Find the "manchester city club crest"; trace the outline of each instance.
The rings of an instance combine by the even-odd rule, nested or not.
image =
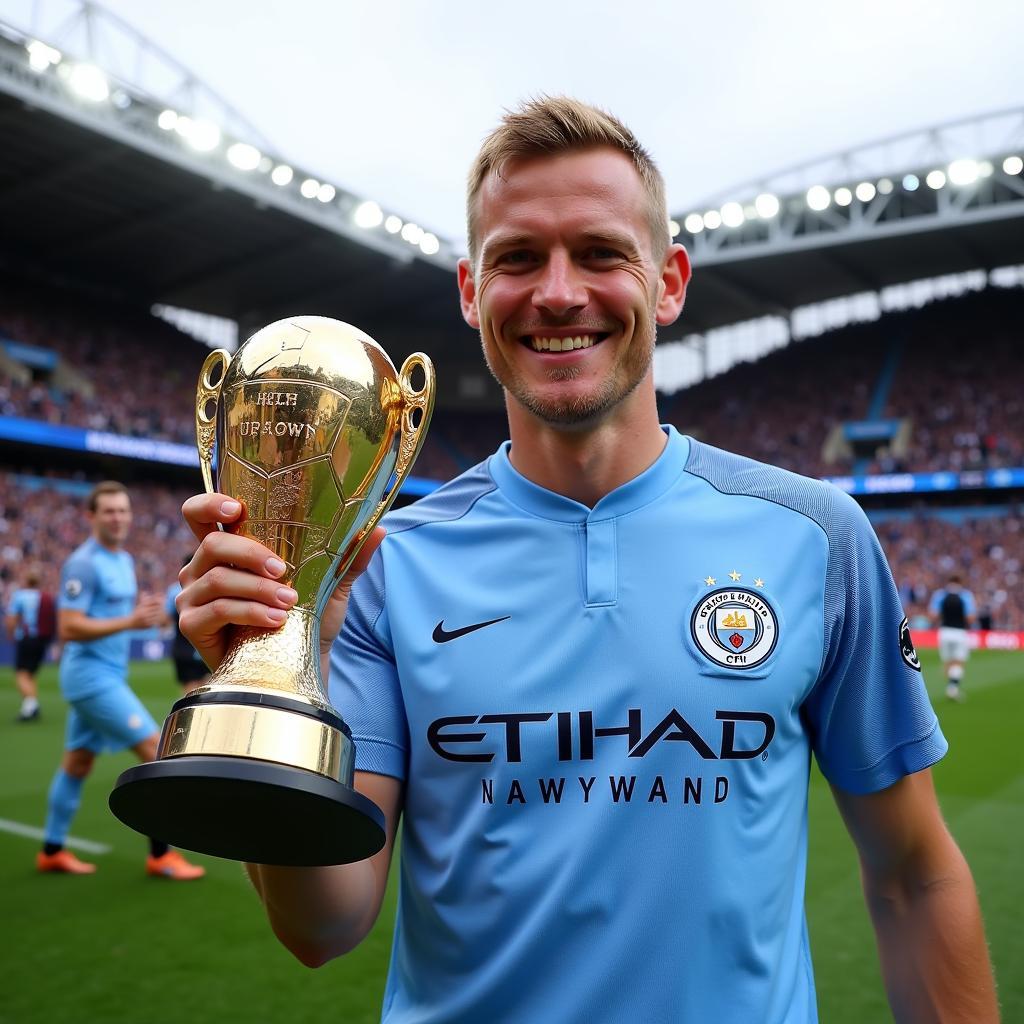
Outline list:
[[[765,662],[775,649],[778,638],[778,617],[762,593],[743,587],[718,588],[703,595],[691,614],[690,627],[692,636],[699,650],[714,663],[723,667],[742,671],[754,668]]]

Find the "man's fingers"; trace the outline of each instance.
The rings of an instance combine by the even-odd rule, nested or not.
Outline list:
[[[204,537],[191,561],[179,574],[179,579],[184,587],[217,566],[231,565],[268,578],[279,578],[285,573],[287,566],[270,549],[252,539],[220,531],[211,531]]]
[[[227,625],[239,625],[273,629],[280,627],[288,616],[284,608],[272,608],[262,603],[232,598],[219,598],[213,602],[195,607],[186,607],[181,611],[180,622],[182,630],[201,651],[205,647],[222,645],[223,641],[221,632]]]
[[[179,599],[179,607],[205,605],[223,598],[238,599],[246,602],[253,601],[272,607],[288,609],[297,601],[297,594],[294,589],[277,581],[244,570],[218,564],[200,577]]]
[[[237,520],[242,511],[241,504],[236,500],[220,493],[193,495],[183,503],[182,512],[186,522],[196,537],[201,540],[209,534],[218,530],[218,524],[229,525]]]

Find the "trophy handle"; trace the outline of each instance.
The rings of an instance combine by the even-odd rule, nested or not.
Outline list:
[[[203,364],[197,389],[195,413],[196,425],[196,439],[205,489],[207,493],[213,493],[215,489],[212,470],[213,452],[215,444],[216,430],[217,405],[231,356],[225,349],[217,349],[210,353]],[[212,375],[217,367],[221,368],[220,377],[216,384],[212,383]],[[209,403],[213,402],[212,415],[208,409]]]
[[[402,403],[400,444],[394,472],[394,481],[391,487],[383,496],[370,518],[359,533],[352,548],[352,558],[392,503],[413,465],[425,439],[434,405],[436,378],[434,367],[429,357],[416,351],[403,362],[398,378]],[[412,371],[418,367],[422,368],[424,375],[423,388],[415,390],[411,381]],[[418,424],[413,422],[413,413],[419,409],[421,414]],[[351,561],[350,556],[338,568],[346,567]]]

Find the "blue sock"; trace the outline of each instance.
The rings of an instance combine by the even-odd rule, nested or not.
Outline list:
[[[71,776],[59,768],[49,789],[48,810],[44,833],[46,843],[63,845],[79,805],[84,779]]]

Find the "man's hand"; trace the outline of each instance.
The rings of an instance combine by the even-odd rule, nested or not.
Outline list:
[[[287,566],[260,542],[228,532],[241,515],[240,502],[215,492],[188,498],[182,508],[184,518],[200,543],[190,563],[182,569],[178,576],[183,589],[176,600],[180,629],[211,669],[217,668],[226,653],[232,626],[239,625],[270,629],[279,629],[298,596],[283,577]],[[378,526],[340,582],[324,611],[321,621],[321,656],[328,651],[343,624],[352,583],[365,568],[386,532]],[[223,524],[229,529],[221,531],[217,524]]]
[[[164,624],[165,616],[163,601],[157,595],[144,591],[139,597],[138,601],[131,615],[132,629],[144,629]]]

